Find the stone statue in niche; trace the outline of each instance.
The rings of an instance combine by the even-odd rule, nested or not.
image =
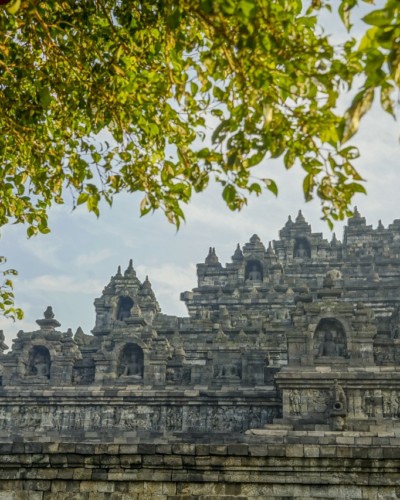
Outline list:
[[[310,258],[311,256],[311,251],[309,242],[304,238],[300,238],[296,239],[294,248],[293,255],[296,258]]]
[[[293,415],[297,416],[301,415],[301,395],[299,390],[295,389],[296,390],[291,390],[289,393],[289,411],[291,415]]]
[[[256,265],[254,263],[250,269],[248,276],[248,279],[252,281],[260,281],[261,279],[261,274],[258,270]]]
[[[251,260],[247,262],[246,266],[245,275],[245,279],[249,281],[262,281],[263,279],[263,271],[262,266],[260,262],[255,260]]]
[[[333,338],[333,332],[331,331],[326,331],[324,337],[324,339],[320,345],[319,351],[318,354],[320,356],[336,356],[338,355],[338,351],[337,346],[334,341]]]
[[[307,251],[303,243],[300,243],[297,248],[295,255],[295,257],[303,258],[307,256]]]
[[[215,370],[215,378],[220,379],[240,379],[241,377],[241,372],[240,367],[233,363],[228,363],[216,367]]]
[[[118,309],[116,319],[120,321],[123,321],[131,316],[131,310],[134,304],[131,298],[127,296],[122,296],[119,298]]]
[[[316,342],[315,347],[316,351],[314,351],[317,357],[345,357],[347,352],[346,347],[346,336],[343,328],[339,321],[331,318],[321,320],[321,321],[317,328],[315,336]]]
[[[124,376],[136,379],[143,379],[144,358],[142,349],[138,346],[134,344],[128,344],[123,349],[120,357],[119,368],[118,372],[120,376]]]
[[[28,364],[28,375],[32,375],[46,378],[50,378],[50,369],[51,363],[50,354],[47,348],[40,346],[35,346],[31,352],[30,357]]]

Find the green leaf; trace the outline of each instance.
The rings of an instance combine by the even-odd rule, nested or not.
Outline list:
[[[390,25],[392,22],[392,18],[390,15],[390,11],[387,9],[379,9],[381,10],[376,10],[371,12],[365,16],[363,17],[363,21],[367,24],[381,27]]]
[[[89,197],[89,194],[86,192],[82,192],[84,193],[80,193],[77,200],[77,205],[82,205],[80,204],[86,203]]]
[[[374,88],[367,88],[358,93],[353,100],[352,104],[346,113],[346,119],[345,128],[341,139],[343,143],[347,141],[357,132],[361,118],[370,108],[372,104],[374,97]]]
[[[276,196],[278,196],[278,188],[276,182],[271,179],[265,179],[264,181],[267,189],[271,192]]]

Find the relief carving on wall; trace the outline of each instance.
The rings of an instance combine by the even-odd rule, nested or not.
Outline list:
[[[109,430],[130,431],[142,430],[155,431],[219,431],[223,432],[232,431],[242,432],[250,428],[257,428],[267,423],[271,423],[273,418],[280,416],[280,411],[278,407],[197,406],[155,405],[118,406],[110,407],[102,405],[80,406],[47,406],[8,405],[0,407],[0,430],[6,430],[12,433],[18,433],[56,430],[60,432],[83,431],[105,431]]]

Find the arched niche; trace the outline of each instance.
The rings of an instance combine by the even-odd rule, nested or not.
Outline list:
[[[134,378],[139,379],[143,379],[144,363],[144,355],[143,351],[139,345],[132,343],[127,343],[123,348],[120,354],[118,363],[117,372],[118,376],[125,376]]]
[[[311,258],[311,246],[307,238],[303,237],[297,237],[295,240],[293,255],[294,258]]]
[[[347,357],[347,344],[346,333],[342,323],[335,318],[322,318],[319,322],[314,335],[314,356],[319,358],[334,357]]]
[[[245,275],[245,279],[251,281],[262,281],[263,279],[263,268],[261,263],[257,260],[250,260],[246,262]]]
[[[31,350],[29,354],[27,369],[27,375],[31,376],[35,376],[44,377],[49,379],[50,377],[51,358],[49,350],[43,346],[34,346]]]
[[[130,317],[131,313],[131,308],[133,307],[134,303],[132,299],[128,296],[120,296],[118,300],[116,319],[120,321],[124,321],[125,319]]]

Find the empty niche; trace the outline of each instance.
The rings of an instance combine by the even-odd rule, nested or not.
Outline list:
[[[299,237],[295,239],[295,243],[294,248],[293,257],[298,258],[311,258],[311,246],[309,242],[306,238],[302,237]]]
[[[130,297],[126,296],[121,296],[118,301],[118,305],[116,319],[120,321],[124,321],[125,319],[130,317],[131,313],[131,310],[134,304],[132,299]]]
[[[245,274],[245,278],[246,280],[255,281],[262,281],[263,279],[263,269],[261,263],[257,260],[249,260],[246,264]]]
[[[345,357],[347,354],[347,349],[346,334],[343,326],[341,322],[334,318],[325,318],[320,320],[314,335],[314,355],[317,357]]]
[[[28,370],[27,374],[31,376],[36,376],[50,378],[50,373],[51,359],[49,351],[46,347],[42,346],[34,346],[31,351],[29,357],[28,366]]]
[[[125,345],[121,352],[118,365],[118,376],[126,376],[139,379],[143,379],[144,359],[144,354],[142,348],[136,344],[130,343]]]

